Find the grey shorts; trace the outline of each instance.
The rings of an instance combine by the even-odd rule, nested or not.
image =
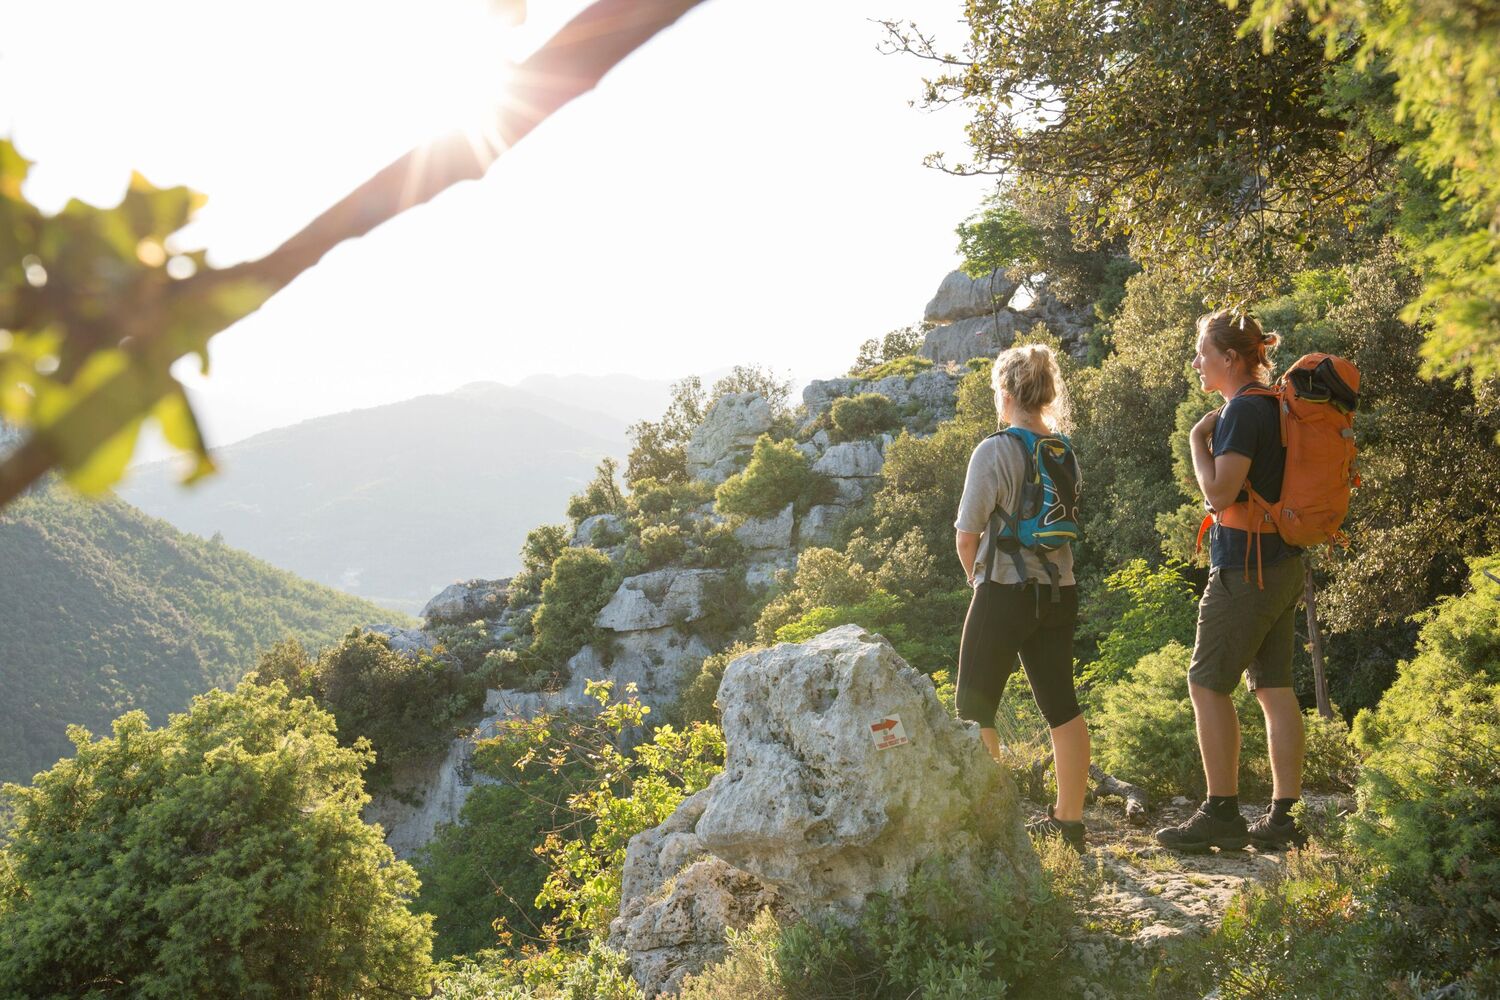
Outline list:
[[[1253,566],[1247,583],[1242,569],[1213,569],[1200,603],[1195,643],[1188,675],[1190,682],[1223,694],[1232,693],[1243,673],[1249,690],[1292,686],[1292,661],[1295,639],[1295,611],[1304,587],[1304,566],[1300,553],[1263,566],[1264,590],[1257,587]]]

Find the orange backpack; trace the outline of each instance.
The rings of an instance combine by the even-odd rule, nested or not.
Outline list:
[[[1268,502],[1246,483],[1247,500],[1238,501],[1222,512],[1210,512],[1199,527],[1198,544],[1200,551],[1204,534],[1213,522],[1247,532],[1246,576],[1248,580],[1249,546],[1254,539],[1258,584],[1263,585],[1260,556],[1260,534],[1275,530],[1289,546],[1308,547],[1327,542],[1348,543],[1340,528],[1348,510],[1351,488],[1360,485],[1355,466],[1356,449],[1352,418],[1358,403],[1359,371],[1351,362],[1336,356],[1318,353],[1302,356],[1272,388],[1250,388],[1243,394],[1268,396],[1277,400],[1282,445],[1286,450],[1282,490],[1278,502]]]

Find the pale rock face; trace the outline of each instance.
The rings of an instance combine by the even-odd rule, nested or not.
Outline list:
[[[364,627],[366,631],[381,634],[388,638],[390,647],[395,652],[414,657],[420,652],[430,652],[435,648],[436,640],[426,632],[420,629],[405,628],[388,624],[377,624]]]
[[[975,357],[993,357],[1013,343],[1017,329],[1017,314],[1005,309],[995,313],[965,319],[929,330],[918,352],[919,356],[931,359],[937,365],[952,363],[961,365]]]
[[[594,626],[618,632],[654,629],[696,621],[705,615],[702,605],[706,585],[725,576],[722,570],[667,568],[626,578],[611,599],[595,618]]]
[[[884,461],[879,446],[871,440],[857,440],[831,446],[812,467],[814,472],[836,478],[867,477],[880,476]]]
[[[698,636],[671,626],[630,632],[612,637],[607,651],[592,645],[586,646],[568,661],[570,681],[565,691],[578,700],[583,700],[587,680],[613,680],[615,697],[624,698],[629,685],[634,684],[643,703],[653,706],[664,706],[676,700],[682,689],[697,673],[703,662],[714,651]]]
[[[761,591],[775,583],[777,572],[781,570],[795,570],[798,555],[793,551],[772,559],[752,562],[746,566],[745,583],[753,590]]]
[[[943,279],[935,296],[924,309],[924,321],[934,323],[948,323],[986,314],[1006,306],[1020,284],[998,270],[977,278],[971,278],[962,271],[954,270]]]
[[[769,404],[759,393],[739,393],[722,396],[711,406],[703,422],[695,428],[685,451],[690,473],[693,477],[713,482],[721,482],[733,474],[749,453],[758,437],[772,427],[772,412]]]
[[[839,520],[846,514],[846,508],[835,505],[821,505],[812,507],[802,519],[799,526],[799,542],[805,546],[822,546],[830,544],[834,539]]]
[[[863,384],[861,380],[846,377],[811,381],[803,390],[803,402],[809,414],[816,415],[828,409],[837,398],[855,394],[855,387]]]
[[[754,551],[785,549],[791,546],[794,521],[793,505],[790,504],[775,517],[765,518],[748,518],[733,530],[734,536],[748,549]]]
[[[685,974],[699,969],[724,955],[724,929],[747,927],[762,908],[770,907],[780,920],[796,919],[774,889],[705,852],[691,828],[701,813],[706,793],[702,791],[685,799],[664,823],[631,839],[622,873],[621,913],[610,926],[610,945],[632,954],[632,970],[647,995],[677,991]]]
[[[624,523],[617,515],[605,513],[591,516],[580,522],[571,541],[572,546],[584,546],[603,548],[616,542],[625,535]]]
[[[983,750],[976,727],[959,723],[939,704],[930,680],[905,664],[885,640],[850,624],[808,640],[747,653],[728,665],[718,696],[728,751],[725,770],[658,827],[635,836],[627,849],[620,916],[611,927],[611,943],[628,951],[636,978],[649,995],[676,988],[682,976],[721,956],[724,928],[746,926],[762,905],[784,914],[850,919],[873,893],[902,895],[920,862],[941,855],[960,886],[1000,871],[1031,875],[1038,864],[1024,832],[1015,785]],[[898,715],[906,742],[878,748],[872,727]]]
[[[445,622],[466,623],[481,619],[493,618],[502,613],[506,607],[509,578],[498,580],[472,580],[447,586],[424,606],[420,616],[429,622]]]

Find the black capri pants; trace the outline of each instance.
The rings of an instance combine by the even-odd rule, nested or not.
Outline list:
[[[957,707],[961,719],[979,722],[982,728],[993,728],[998,706],[1008,679],[1015,670],[1018,654],[1041,713],[1053,729],[1081,715],[1073,679],[1073,643],[1077,612],[1076,585],[1061,586],[1058,601],[1053,602],[1050,584],[1003,584],[986,581],[976,586],[962,632],[957,683]]]

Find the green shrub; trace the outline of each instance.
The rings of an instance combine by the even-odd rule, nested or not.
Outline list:
[[[619,464],[614,459],[606,457],[601,461],[596,470],[594,479],[587,484],[582,492],[571,497],[567,506],[567,515],[575,527],[588,517],[604,514],[622,514],[625,509],[625,500],[615,479]]]
[[[687,547],[681,528],[674,524],[651,525],[641,530],[640,547],[645,560],[646,570],[653,570],[677,561],[682,557]]]
[[[1181,951],[1157,971],[1158,995],[1195,998],[1210,995],[1226,1000],[1346,1000],[1351,997],[1393,997],[1420,1000],[1425,992],[1398,988],[1398,976],[1407,972],[1393,943],[1400,918],[1371,886],[1366,873],[1305,850],[1290,856],[1287,875],[1262,886],[1250,882],[1229,904],[1219,928],[1206,940]]]
[[[95,739],[78,726],[69,731],[77,753],[35,777],[33,786],[4,785],[0,813],[0,988],[6,996],[268,997],[426,995],[432,918],[408,913],[407,902],[418,891],[415,874],[359,816],[367,797],[360,776],[373,757],[367,741],[340,747],[333,717],[307,698],[290,698],[283,683],[210,691],[155,730],[139,710],[116,719],[112,736]]]
[[[849,372],[850,376],[858,378],[869,378],[882,377],[870,374],[884,365],[901,366],[909,360],[917,370],[930,365],[929,360],[912,357],[922,344],[930,325],[925,323],[891,330],[881,338],[870,338],[862,343],[855,361]],[[889,374],[905,374],[899,370]]]
[[[908,354],[877,363],[869,367],[851,371],[851,376],[869,381],[874,381],[895,376],[901,376],[909,379],[931,368],[933,364],[932,360],[912,354]]]
[[[1333,791],[1347,791],[1353,788],[1359,772],[1360,758],[1351,738],[1350,728],[1336,710],[1333,719],[1324,719],[1314,708],[1304,711],[1305,749],[1303,783],[1306,788]]]
[[[1136,559],[1104,578],[1104,591],[1089,603],[1085,629],[1102,634],[1096,659],[1080,670],[1081,679],[1087,687],[1101,687],[1121,681],[1142,657],[1172,642],[1190,646],[1193,641],[1197,616],[1197,603],[1191,585],[1171,564],[1154,569],[1144,559]]]
[[[546,668],[557,671],[581,648],[599,638],[602,631],[594,627],[593,620],[615,592],[619,584],[618,570],[606,555],[591,547],[571,547],[564,550],[553,565],[551,573],[541,587],[541,603],[534,616],[535,639],[527,652]]]
[[[376,749],[376,759],[365,774],[367,785],[385,788],[398,764],[443,753],[456,734],[461,719],[479,707],[483,699],[487,676],[481,667],[468,674],[457,663],[422,652],[413,657],[391,650],[387,636],[355,629],[312,661],[305,652],[282,643],[268,651],[248,681],[265,685],[280,681],[296,696],[312,696],[337,719],[340,743],[350,747],[361,737],[368,739]],[[455,634],[465,635],[469,627],[460,625]]]
[[[754,517],[769,517],[778,514],[789,504],[796,503],[799,510],[804,510],[819,498],[819,487],[828,482],[826,478],[813,472],[808,458],[791,440],[775,441],[763,434],[755,445],[748,466],[718,486],[716,493],[716,508],[721,514]]]
[[[522,568],[512,579],[510,590],[510,602],[513,607],[536,601],[540,596],[543,583],[550,574],[554,563],[568,547],[572,532],[568,525],[540,525],[528,532],[520,553]]]
[[[862,393],[851,397],[842,397],[834,401],[830,410],[830,418],[833,428],[833,437],[838,441],[848,441],[863,438],[870,438],[900,426],[900,414],[889,398],[879,393]]]
[[[1442,601],[1426,615],[1414,658],[1399,665],[1398,678],[1374,710],[1363,710],[1355,719],[1354,740],[1365,756],[1358,787],[1362,809],[1352,830],[1356,841],[1390,869],[1390,886],[1407,900],[1432,959],[1457,970],[1486,962],[1500,972],[1500,800],[1500,586],[1483,576],[1485,568],[1500,576],[1500,555],[1473,561],[1469,593]]]
[[[1158,797],[1203,795],[1205,788],[1187,679],[1190,649],[1174,642],[1140,659],[1126,680],[1104,689],[1089,722],[1095,738],[1095,756],[1105,771],[1142,786]],[[1270,784],[1263,717],[1253,696],[1241,685],[1233,695],[1242,731],[1240,795],[1255,796],[1269,793]]]

